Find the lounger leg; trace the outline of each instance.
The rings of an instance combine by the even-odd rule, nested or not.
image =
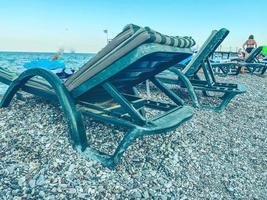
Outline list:
[[[165,94],[175,103],[178,105],[184,105],[184,101],[179,97],[172,91],[166,87],[165,87],[163,83],[162,83],[154,77],[150,79],[153,84],[157,87]]]
[[[130,145],[132,145],[138,137],[140,137],[144,135],[144,132],[138,129],[133,129],[135,130],[130,131],[124,136],[122,140],[119,144],[113,155],[112,155],[110,159],[109,168],[113,168],[118,164],[122,157],[124,153]]]
[[[261,72],[261,76],[262,75],[266,72],[267,68],[267,66],[263,67],[263,68]]]
[[[230,102],[237,94],[238,93],[227,93],[222,96],[222,100],[221,104],[217,107],[215,109],[216,112],[222,112]]]
[[[242,66],[239,65],[237,69],[235,74],[233,75],[239,75],[241,71],[242,67]]]
[[[176,71],[174,71],[178,76],[180,80],[181,80],[188,90],[188,92],[190,96],[193,103],[194,107],[200,108],[200,104],[194,89],[189,79],[181,72],[179,72],[181,71],[177,69],[173,69]]]
[[[227,67],[219,66],[221,67],[217,67],[222,71],[220,73],[216,73],[220,76],[223,77],[227,76],[229,72],[229,68]]]
[[[246,67],[250,74],[252,75],[254,73],[255,69],[252,68],[248,66]]]
[[[123,155],[128,148],[128,147],[134,143],[137,138],[142,136],[145,134],[144,131],[137,129],[132,129],[134,130],[130,130],[123,138],[117,147],[113,155],[109,155],[95,150],[92,150],[88,148],[83,152],[81,153],[85,156],[91,159],[96,160],[102,164],[110,169],[114,169],[120,161]]]
[[[207,93],[208,92],[203,90],[202,92],[203,96],[208,97],[213,97]]]
[[[146,118],[146,113],[144,107],[143,107],[139,109],[139,113],[145,118]],[[134,87],[133,86],[132,91],[131,93],[136,96],[140,96],[140,95],[136,87]]]

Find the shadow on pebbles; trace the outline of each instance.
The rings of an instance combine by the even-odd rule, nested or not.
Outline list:
[[[102,166],[98,163],[84,158],[71,147],[67,138],[67,126],[62,112],[57,106],[34,97],[28,97],[25,101],[13,100],[11,106],[0,110],[0,199],[140,199],[198,199],[202,198],[213,199],[267,199],[267,94],[267,79],[248,75],[242,75],[237,77],[219,78],[223,80],[247,84],[248,89],[247,93],[236,97],[222,114],[196,109],[194,117],[178,128],[168,134],[142,138],[129,148],[118,167],[112,171]],[[85,123],[88,137],[93,146],[106,152],[111,152],[116,145],[125,130],[91,121],[86,118]]]

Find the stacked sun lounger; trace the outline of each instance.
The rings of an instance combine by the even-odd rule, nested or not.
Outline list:
[[[136,94],[135,86],[144,81],[153,77],[162,71],[182,61],[192,55],[190,47],[195,44],[194,40],[189,37],[172,37],[163,35],[148,28],[144,28],[133,25],[129,25],[91,60],[86,64],[64,83],[56,75],[51,72],[41,68],[31,69],[27,70],[20,74],[13,73],[3,69],[0,72],[1,81],[10,85],[1,102],[1,107],[5,107],[9,105],[16,92],[20,89],[27,92],[53,100],[57,99],[62,107],[69,126],[69,135],[70,141],[75,148],[91,159],[97,160],[109,168],[114,168],[121,158],[128,147],[138,138],[148,135],[164,133],[176,128],[182,123],[191,118],[193,113],[192,109],[188,106],[184,106],[176,95],[172,93],[165,87],[160,88],[174,103],[163,103],[157,100],[148,99],[143,99]],[[129,130],[125,135],[112,155],[108,155],[91,148],[86,135],[81,114],[102,122],[109,123],[125,127]],[[151,118],[147,118],[145,112],[144,107],[148,107],[152,109],[163,111],[164,114]],[[36,76],[43,77],[37,80]]]
[[[196,55],[192,57],[191,47],[196,43],[191,37],[167,36],[148,28],[130,24],[125,27],[108,45],[70,77],[65,82],[48,70],[40,68],[29,69],[20,74],[0,67],[0,81],[10,86],[9,87],[0,104],[1,107],[7,107],[18,90],[30,93],[50,100],[59,102],[63,110],[69,126],[69,137],[73,147],[87,157],[98,161],[107,167],[112,169],[118,164],[124,153],[128,148],[138,138],[148,135],[161,134],[166,133],[178,127],[193,116],[193,109],[184,103],[184,97],[179,97],[176,93],[166,86],[166,84],[174,84],[183,89],[188,91],[195,107],[207,108],[200,104],[196,91],[200,90],[209,99],[208,92],[222,93],[222,103],[211,110],[222,111],[234,96],[245,92],[245,87],[239,84],[219,83],[215,79],[209,59],[210,55],[214,52],[230,31],[223,29],[213,32]],[[112,155],[93,149],[87,138],[82,118],[87,116],[98,121],[124,127],[128,130],[125,134]],[[145,99],[139,96],[136,86],[143,82],[151,80],[157,88],[169,98],[171,103],[164,103],[156,99]],[[163,112],[160,116],[147,117],[145,107]],[[202,69],[204,73],[204,80],[198,75]]]

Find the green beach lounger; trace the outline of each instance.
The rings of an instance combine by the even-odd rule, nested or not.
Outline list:
[[[81,152],[84,156],[98,161],[108,168],[112,169],[117,165],[124,153],[130,145],[134,143],[136,139],[147,135],[162,134],[174,129],[192,117],[194,111],[191,107],[182,105],[180,99],[175,95],[169,92],[168,88],[164,87],[160,87],[161,91],[167,95],[174,103],[164,103],[148,99],[141,98],[137,93],[135,87],[142,82],[155,77],[155,75],[192,55],[190,47],[195,44],[194,40],[188,37],[171,37],[163,35],[148,28],[142,28],[132,24],[125,27],[123,31],[119,34],[103,49],[99,53],[64,82],[51,72],[40,68],[30,69],[19,74],[9,71],[8,69],[0,68],[0,82],[10,85],[1,102],[1,107],[7,107],[10,103],[14,95],[20,90],[52,100],[58,101],[62,107],[68,123],[70,141],[75,149]],[[128,129],[112,155],[107,154],[93,149],[87,138],[82,117],[86,116],[98,121],[123,127]],[[149,118],[146,116],[145,107],[163,112],[163,114]]]
[[[213,31],[209,37],[205,42],[200,49],[187,65],[183,65],[179,64],[169,70],[163,72],[156,76],[156,79],[166,84],[178,85],[181,87],[186,88],[192,101],[194,106],[199,108],[208,109],[218,112],[222,112],[231,100],[233,98],[238,94],[244,93],[246,90],[245,86],[240,84],[222,83],[217,82],[215,78],[209,58],[212,54],[222,42],[228,34],[229,32],[227,29],[223,28],[218,31],[217,30]],[[224,94],[218,97],[222,102],[216,106],[201,105],[198,97],[196,91],[201,90],[205,97],[210,97],[207,92],[214,92]],[[200,72],[203,72],[204,78],[201,79]],[[155,85],[159,84],[154,81]]]
[[[213,63],[212,62],[212,67],[215,71],[219,71],[216,69],[219,69],[221,73],[218,74],[223,76],[230,75],[238,75],[240,72],[242,67],[246,68],[247,70],[250,74],[263,75],[265,72],[267,68],[267,64],[265,63],[260,62],[257,57],[262,51],[263,46],[261,46],[252,50],[252,52],[243,60],[236,60],[231,62]]]

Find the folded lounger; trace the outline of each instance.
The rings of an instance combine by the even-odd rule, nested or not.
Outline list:
[[[246,92],[246,87],[240,84],[222,83],[217,82],[214,76],[210,62],[209,58],[211,55],[222,42],[228,34],[230,32],[224,28],[217,31],[218,30],[213,31],[209,37],[205,42],[197,53],[193,57],[191,61],[186,65],[178,64],[170,69],[163,72],[156,76],[158,80],[164,83],[169,84],[178,85],[187,89],[194,106],[199,108],[210,109],[214,111],[219,112],[223,111],[228,104],[235,95]],[[210,106],[200,105],[200,103],[195,90],[201,90],[204,96],[210,97],[207,93],[208,91],[221,93],[224,95],[219,97],[222,100],[220,104],[214,107]],[[203,71],[204,75],[204,79],[202,81],[199,75],[199,71]]]
[[[213,70],[217,72],[218,71],[217,69],[221,70],[220,71],[219,75],[225,76],[228,75],[238,75],[240,72],[242,67],[245,67],[248,71],[249,73],[259,75],[263,75],[265,72],[267,68],[267,64],[265,63],[260,62],[257,57],[261,52],[263,47],[261,45],[260,47],[253,49],[251,53],[243,60],[237,60],[229,62],[216,63],[212,63],[212,66]]]
[[[7,107],[15,94],[20,89],[26,92],[53,100],[58,100],[63,109],[69,128],[69,135],[70,141],[76,150],[81,151],[84,156],[94,159],[111,169],[115,167],[128,147],[138,138],[148,135],[164,133],[174,129],[184,122],[192,117],[193,111],[191,107],[182,105],[180,99],[171,93],[164,87],[160,88],[162,92],[172,99],[174,103],[164,103],[139,97],[136,91],[135,86],[144,81],[153,77],[160,72],[189,57],[192,53],[190,47],[195,44],[194,40],[188,37],[171,37],[162,35],[147,28],[143,28],[133,25],[129,25],[93,58],[63,83],[58,77],[49,71],[39,68],[27,70],[18,75],[5,69],[1,68],[0,73],[0,82],[10,85],[1,102],[1,107]],[[102,122],[109,123],[128,128],[128,131],[120,142],[112,155],[107,154],[96,150],[91,147],[87,139],[81,114]],[[146,117],[144,107],[165,112],[164,114],[150,118]],[[34,77],[38,76],[42,78]]]

